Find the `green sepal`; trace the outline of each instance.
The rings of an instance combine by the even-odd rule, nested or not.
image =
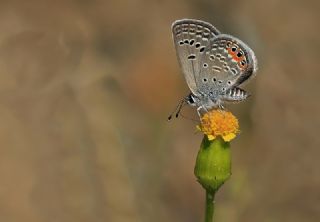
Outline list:
[[[195,168],[194,173],[197,178],[198,182],[203,186],[206,191],[214,195],[217,191],[225,182],[231,175],[231,160],[230,143],[225,141],[220,137],[218,137],[213,140],[208,140],[207,136],[204,136],[197,156]]]

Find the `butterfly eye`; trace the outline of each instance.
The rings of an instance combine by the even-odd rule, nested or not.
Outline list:
[[[223,87],[222,90],[223,91],[225,91],[227,89]]]
[[[226,83],[229,85],[231,85],[231,81],[230,80]]]
[[[246,61],[244,60],[243,61],[242,59],[241,64],[243,67],[246,63]]]
[[[200,43],[196,43],[195,47],[198,48],[202,45]]]
[[[207,62],[206,64],[205,62],[203,65],[204,68],[207,68],[208,66]]]
[[[237,48],[234,46],[230,49],[234,52],[235,52]]]
[[[207,82],[209,80],[207,78],[203,78],[203,82]]]
[[[213,80],[211,81],[216,82],[216,78],[215,77],[211,79]]]

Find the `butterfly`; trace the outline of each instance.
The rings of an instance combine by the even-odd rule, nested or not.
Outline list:
[[[223,108],[224,102],[239,102],[248,98],[249,94],[239,86],[249,79],[253,77],[257,70],[257,60],[253,51],[243,42],[237,38],[227,34],[222,34],[219,30],[209,23],[203,21],[192,19],[183,19],[175,21],[172,25],[172,33],[177,56],[179,63],[191,93],[180,102],[176,109],[176,116],[177,118],[183,105],[186,104],[197,107],[198,116],[201,116],[201,111],[207,112],[214,108]],[[168,119],[172,118],[171,114]]]

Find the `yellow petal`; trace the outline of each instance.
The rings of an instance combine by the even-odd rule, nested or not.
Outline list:
[[[227,142],[228,142],[235,138],[236,136],[236,134],[234,133],[230,133],[224,136],[222,136],[223,140]]]
[[[217,137],[212,135],[207,135],[209,141],[213,140]]]

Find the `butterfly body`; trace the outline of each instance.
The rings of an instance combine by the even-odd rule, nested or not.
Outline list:
[[[191,92],[184,100],[189,104],[198,107],[198,111],[202,109],[207,111],[213,108],[222,107],[223,102],[237,102],[245,100],[249,95],[242,89],[239,86],[253,76],[257,69],[257,60],[252,50],[244,43],[240,40],[230,35],[223,34],[209,23],[198,20],[190,19],[182,19],[174,22],[172,26],[172,32],[178,59],[183,73]]]

